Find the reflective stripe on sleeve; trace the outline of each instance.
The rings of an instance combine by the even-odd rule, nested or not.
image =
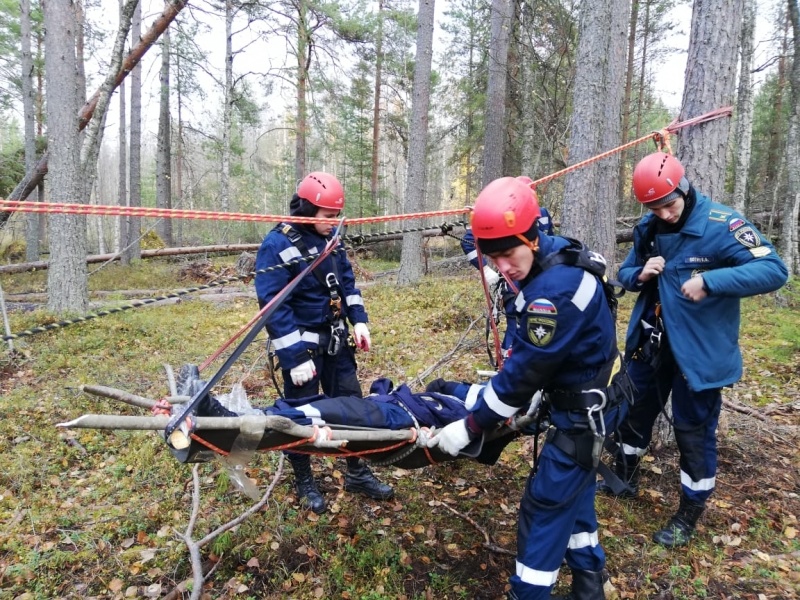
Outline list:
[[[307,331],[301,335],[302,342],[303,341],[319,345],[320,338],[319,333]]]
[[[299,330],[294,331],[281,337],[272,339],[272,342],[277,350],[281,350],[293,345],[301,342],[301,336]]]
[[[478,384],[472,384],[468,389],[464,405],[467,410],[471,410],[475,404],[478,399],[481,388],[482,390],[485,386]]]
[[[346,297],[345,301],[348,306],[364,305],[364,302],[362,296],[358,294],[354,294]]]
[[[491,382],[486,387],[484,392],[483,399],[488,408],[505,419],[514,415],[519,411],[519,407],[511,406],[502,402],[494,391]]]

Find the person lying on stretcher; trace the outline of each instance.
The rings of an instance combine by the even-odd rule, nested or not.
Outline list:
[[[426,427],[435,430],[465,418],[470,412],[485,384],[473,384],[438,379],[428,384],[425,392],[413,393],[405,383],[395,387],[388,378],[379,378],[372,383],[367,398],[345,397],[332,398],[321,395],[298,399],[279,399],[271,406],[257,408],[266,415],[286,417],[301,425],[320,425],[333,424],[342,426],[397,430]],[[494,464],[505,446],[521,433],[512,427],[492,441],[479,440],[461,453],[485,464]],[[198,407],[198,416],[237,416],[241,414],[227,408],[219,399],[209,395]],[[528,416],[532,415],[538,407],[539,400],[537,396],[528,412]],[[534,433],[534,429],[529,426],[523,429],[522,433]]]

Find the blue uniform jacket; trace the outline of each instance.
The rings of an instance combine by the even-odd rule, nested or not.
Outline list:
[[[688,219],[679,232],[655,236],[655,248],[647,249],[642,241],[655,214],[647,214],[634,229],[634,246],[619,269],[618,280],[628,291],[639,291],[644,286],[637,280],[649,256],[662,256],[666,260],[665,271],[657,278],[664,325],[675,358],[691,389],[699,391],[731,385],[742,376],[742,359],[738,345],[740,318],[740,298],[776,290],[786,282],[788,275],[786,267],[772,246],[751,223],[731,208],[715,203],[692,188],[689,194],[695,194],[696,204]],[[626,337],[626,352],[628,356],[639,347],[642,328],[640,323],[653,300],[652,294],[640,294],[633,309]],[[689,278],[701,272],[710,296],[699,302],[692,302],[681,294],[681,286]]]
[[[551,391],[560,390],[580,391],[591,382],[591,387],[605,387],[608,382],[596,385],[594,381],[605,366],[617,356],[615,326],[602,286],[597,278],[580,267],[558,264],[542,272],[534,264],[533,272],[522,282],[513,306],[516,318],[511,354],[501,371],[483,388],[473,409],[475,419],[480,426],[488,428],[511,417],[527,405],[537,390]],[[535,256],[538,260],[570,244],[564,237],[540,236],[540,252]]]
[[[327,286],[322,283],[314,273],[309,273],[269,318],[266,327],[275,349],[282,369],[290,369],[309,360],[309,351],[317,353],[319,338],[316,332],[329,331],[331,294]],[[355,287],[355,277],[343,244],[341,242],[335,252],[326,258],[316,269],[324,276],[332,272],[335,260],[336,274],[340,287],[338,291],[342,299],[342,315],[353,324],[369,322],[360,291]],[[267,234],[258,251],[255,266],[257,271],[300,258],[301,252],[286,235],[276,228]],[[277,268],[255,275],[255,287],[260,306],[264,306],[310,263],[302,261],[287,268]],[[295,227],[311,255],[315,255],[323,250],[327,242],[325,238],[303,227]]]

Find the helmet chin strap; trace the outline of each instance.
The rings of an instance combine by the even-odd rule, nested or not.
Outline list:
[[[538,236],[533,242],[520,234],[515,234],[515,236],[521,240],[532,252],[536,253],[539,249],[539,240]]]

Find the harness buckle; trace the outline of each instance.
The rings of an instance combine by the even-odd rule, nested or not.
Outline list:
[[[603,416],[603,410],[607,404],[607,395],[603,390],[597,389],[591,389],[589,390],[584,390],[584,393],[592,394],[596,394],[600,397],[601,402],[595,404],[587,409],[587,418],[589,427],[593,436],[592,445],[592,463],[595,468],[598,466],[603,448],[603,444],[606,436],[606,431],[605,422]],[[595,422],[594,413],[598,414],[600,425],[600,430],[598,430],[597,423]]]

